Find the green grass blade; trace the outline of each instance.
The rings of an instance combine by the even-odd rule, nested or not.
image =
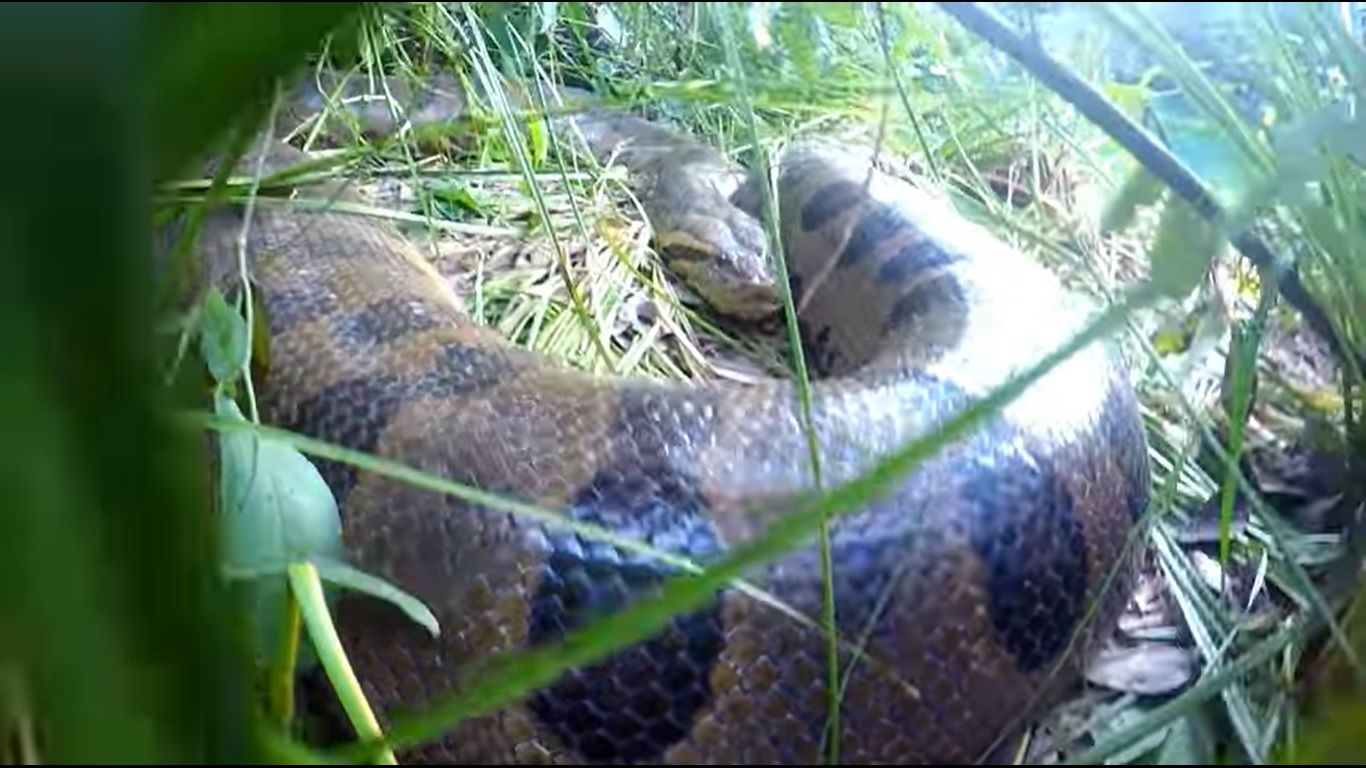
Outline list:
[[[477,34],[478,21],[472,8],[465,6],[464,11],[467,26],[457,26],[458,30],[464,31],[465,41],[472,51],[471,59],[482,85],[483,92],[489,94],[503,125],[504,133],[520,171],[528,181],[527,187],[543,220],[548,222],[550,218],[538,185],[534,182],[534,171],[513,116],[513,111],[481,35]],[[602,363],[610,370],[612,359],[597,320],[586,304],[568,267],[565,248],[551,227],[549,231],[555,251],[565,289],[570,297],[575,310],[588,332],[592,343]]]
[[[323,666],[353,727],[363,740],[374,741],[382,736],[379,724],[347,659],[331,618],[317,569],[309,562],[290,563],[287,570],[289,582],[305,625]],[[397,764],[395,757],[387,748],[378,748],[377,752],[367,754],[381,764]]]

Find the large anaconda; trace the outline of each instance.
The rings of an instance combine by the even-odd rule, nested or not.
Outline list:
[[[450,289],[387,222],[343,213],[261,206],[250,220],[247,256],[270,336],[269,369],[255,382],[264,420],[549,508],[702,563],[762,533],[812,481],[799,401],[794,383],[674,385],[587,375],[518,349],[471,321]],[[843,762],[968,762],[979,758],[1040,694],[1051,672],[1058,686],[1073,682],[1086,647],[1111,626],[1125,595],[1121,547],[1149,492],[1148,457],[1133,391],[1105,348],[1098,345],[1073,356],[982,427],[924,462],[882,497],[836,523],[832,536],[833,581],[839,631],[869,653],[858,665],[844,654],[840,752]],[[935,426],[1069,338],[1085,315],[1045,271],[913,185],[872,170],[867,157],[818,145],[789,147],[773,164],[782,243],[817,373],[810,410],[825,484],[839,484]],[[443,633],[435,640],[389,605],[350,595],[337,609],[342,641],[369,697],[383,715],[416,710],[458,688],[461,668],[495,653],[541,645],[648,590],[671,572],[648,558],[342,466],[321,465],[343,511],[345,543],[358,565],[414,593],[437,615]],[[811,763],[820,759],[828,712],[825,638],[820,627],[730,590],[649,641],[570,674],[516,706],[465,721],[440,741],[403,758],[460,762]],[[764,238],[754,213],[760,196],[718,153],[643,120],[609,110],[587,110],[559,119],[560,139],[576,127],[599,158],[626,164],[675,269],[732,309],[772,302],[773,288],[760,285]],[[815,542],[749,577],[801,615],[822,615],[821,561]],[[220,274],[234,274],[241,210],[214,213],[199,235],[199,254]],[[420,122],[453,118],[463,100],[427,93],[399,100]],[[273,165],[300,157],[276,142]]]

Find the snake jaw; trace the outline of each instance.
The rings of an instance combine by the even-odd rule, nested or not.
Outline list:
[[[752,239],[742,246],[740,237],[711,237],[704,239],[684,230],[675,230],[658,237],[660,248],[667,255],[671,267],[686,283],[719,312],[743,321],[760,320],[779,312],[781,299],[771,272],[760,232],[759,248],[754,248]]]

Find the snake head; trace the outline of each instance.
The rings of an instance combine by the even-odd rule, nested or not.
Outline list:
[[[692,210],[674,219],[669,227],[657,231],[656,239],[670,266],[687,284],[720,313],[745,321],[760,320],[779,312],[781,301],[768,254],[767,237],[758,221],[718,196],[703,214],[698,206],[689,206]]]

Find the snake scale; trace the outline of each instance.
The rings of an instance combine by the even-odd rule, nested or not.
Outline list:
[[[263,420],[566,514],[702,564],[761,534],[812,484],[807,438],[794,382],[672,384],[579,372],[517,347],[472,321],[453,291],[389,222],[340,212],[260,206],[248,226],[248,259],[269,340],[268,366],[254,382]],[[930,457],[885,493],[833,525],[830,548],[839,635],[864,644],[864,659],[842,654],[840,759],[854,764],[980,761],[1043,695],[1075,682],[1083,652],[1112,627],[1126,595],[1124,541],[1150,494],[1148,456],[1134,392],[1111,352],[1098,342],[1073,356],[979,428]],[[875,169],[868,154],[816,141],[790,147],[774,159],[771,188],[813,382],[809,407],[825,485],[844,483],[1068,340],[1088,311],[1042,269],[917,186]],[[471,763],[811,763],[821,759],[829,707],[820,554],[814,541],[747,576],[787,610],[730,589],[648,641],[566,675],[512,707],[463,721],[439,741],[402,753],[401,760]],[[413,593],[434,612],[442,631],[435,639],[387,603],[349,594],[336,607],[341,639],[365,692],[385,722],[458,691],[462,668],[500,652],[537,647],[644,594],[675,571],[654,559],[338,464],[318,462],[342,509],[344,542],[356,565]],[[761,189],[715,150],[625,111],[596,107],[563,113],[552,123],[562,141],[574,131],[596,158],[625,166],[670,268],[721,309],[748,316],[774,311],[776,299],[758,210]],[[206,218],[196,248],[211,277],[234,281],[242,209],[226,206]],[[419,88],[390,84],[414,124],[455,119],[467,105],[458,82],[438,79]],[[368,130],[393,130],[389,107],[351,105]],[[268,144],[270,170],[304,156],[281,140]],[[319,94],[305,87],[295,106],[317,107]]]

